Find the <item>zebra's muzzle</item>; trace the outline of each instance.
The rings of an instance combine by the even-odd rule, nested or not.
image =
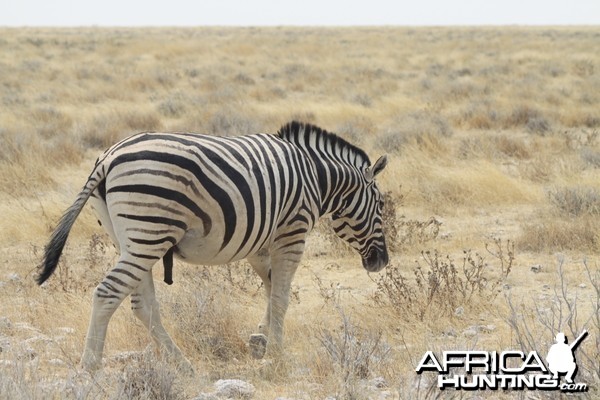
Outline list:
[[[372,272],[378,272],[387,266],[389,260],[388,257],[387,251],[383,251],[376,249],[371,249],[368,254],[367,257],[362,259],[363,266],[367,271]]]

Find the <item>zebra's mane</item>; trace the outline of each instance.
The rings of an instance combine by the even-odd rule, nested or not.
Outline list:
[[[346,161],[353,161],[354,165],[358,167],[370,166],[371,163],[367,154],[361,149],[351,144],[342,138],[321,128],[314,125],[295,121],[291,121],[280,128],[277,134],[283,140],[293,143],[302,148],[309,149],[314,147],[311,143],[311,137],[316,136],[315,144],[321,143],[326,145],[319,149],[335,156],[343,153],[343,150],[347,150],[348,158]]]

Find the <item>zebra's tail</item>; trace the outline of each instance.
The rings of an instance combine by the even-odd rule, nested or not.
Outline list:
[[[57,226],[52,234],[49,242],[45,247],[43,260],[41,264],[38,268],[39,273],[36,278],[36,282],[40,285],[46,281],[51,276],[55,270],[64,247],[70,231],[74,223],[85,204],[95,189],[104,181],[105,177],[103,169],[100,162],[97,162],[95,167],[81,191],[72,205],[66,211],[61,218]]]

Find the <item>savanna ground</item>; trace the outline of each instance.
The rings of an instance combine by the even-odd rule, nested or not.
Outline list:
[[[480,392],[438,391],[433,374],[416,375],[414,369],[425,352],[457,349],[538,351],[544,358],[558,330],[572,339],[585,328],[591,333],[576,351],[579,369],[576,381],[587,383],[591,389],[580,397],[600,397],[600,232],[600,28],[506,28],[381,28],[13,29],[0,29],[0,339],[0,398],[192,398],[212,390],[215,380],[238,377],[255,385],[257,399],[474,398],[559,398],[560,393],[536,391]],[[251,359],[245,344],[263,313],[264,301],[259,281],[245,262],[213,268],[176,263],[173,287],[162,283],[161,267],[154,270],[164,323],[196,368],[195,378],[181,376],[154,352],[148,335],[124,302],[109,326],[103,371],[92,377],[77,368],[88,323],[92,290],[116,259],[115,251],[88,208],[77,222],[56,274],[40,289],[33,281],[44,244],[62,212],[70,205],[102,150],[120,138],[139,131],[191,131],[223,135],[275,131],[291,118],[315,123],[364,148],[374,158],[386,152],[391,160],[378,182],[387,199],[385,220],[392,263],[383,273],[367,275],[357,256],[335,238],[325,221],[313,234],[293,285],[293,296],[286,323],[286,361],[280,365]]]

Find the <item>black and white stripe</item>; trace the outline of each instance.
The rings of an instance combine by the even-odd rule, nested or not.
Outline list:
[[[276,351],[281,348],[283,319],[287,306],[291,281],[304,250],[305,239],[320,216],[331,215],[336,233],[358,251],[367,270],[376,271],[384,267],[388,260],[381,219],[382,198],[373,179],[385,166],[387,160],[383,156],[373,166],[365,153],[342,139],[315,126],[293,122],[282,127],[277,135],[261,134],[236,137],[220,137],[183,133],[141,133],[115,144],[99,158],[82,191],[60,221],[47,246],[38,282],[43,283],[54,271],[72,225],[88,198],[102,224],[120,250],[120,260],[95,290],[93,310],[83,360],[85,366],[92,369],[100,366],[106,328],[111,315],[126,296],[131,295],[134,312],[150,330],[156,341],[175,357],[187,363],[161,324],[151,274],[152,265],[164,258],[166,267],[173,255],[195,264],[220,264],[247,258],[265,283],[268,299],[267,312],[259,328],[261,334],[269,334],[269,349]]]

